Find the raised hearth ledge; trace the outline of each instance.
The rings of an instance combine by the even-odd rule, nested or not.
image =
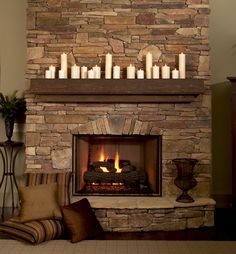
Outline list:
[[[182,230],[191,228],[210,227],[214,226],[214,219],[215,201],[210,198],[196,198],[196,201],[191,203],[180,203],[175,201],[176,197],[119,197],[109,197],[87,196],[88,200],[89,200],[97,218],[105,231],[126,232],[157,231],[165,231]]]
[[[209,198],[196,198],[194,202],[190,203],[183,203],[177,202],[175,201],[176,197],[107,197],[91,196],[87,196],[87,198],[93,208],[98,209],[104,208],[105,209],[163,209],[192,207],[201,206],[215,206],[216,202],[213,199]],[[78,200],[78,197],[72,197],[72,200]]]
[[[197,79],[165,80],[161,79],[155,80],[149,80],[145,79],[141,80],[132,80],[122,79],[118,80],[96,79],[92,80],[86,79],[87,80],[64,79],[32,79],[30,83],[30,87],[27,92],[36,96],[36,101],[46,102],[91,103],[148,103],[156,102],[163,103],[185,103],[194,101],[195,97],[204,92],[204,80]]]

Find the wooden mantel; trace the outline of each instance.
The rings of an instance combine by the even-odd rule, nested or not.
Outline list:
[[[89,80],[89,79],[84,80],[66,79],[32,79],[28,93],[35,94],[37,101],[46,102],[61,102],[94,103],[155,103],[159,102],[166,103],[184,103],[193,101],[195,97],[204,92],[204,81],[197,79],[171,80],[165,80],[161,79],[157,80],[149,80],[145,79],[141,80],[134,80],[122,79],[118,80],[110,79]]]

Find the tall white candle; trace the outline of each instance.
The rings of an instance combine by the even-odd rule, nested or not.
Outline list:
[[[67,70],[68,66],[67,65],[67,54],[63,53],[62,55],[61,53],[61,70],[63,70],[65,74],[65,78],[67,78],[68,74],[67,76]]]
[[[88,79],[94,79],[94,71],[95,70],[92,69],[88,70]]]
[[[95,66],[92,68],[94,72],[94,78],[96,79],[100,79],[101,77],[101,67],[96,65],[97,66]]]
[[[79,79],[80,77],[80,67],[75,64],[75,66],[74,64],[71,68],[71,78],[74,79]]]
[[[113,79],[120,79],[120,66],[117,66],[117,65],[113,67]]]
[[[111,79],[112,75],[111,76],[112,72],[112,55],[109,53],[107,53],[105,59],[105,79]]]
[[[146,77],[147,79],[151,79],[152,77],[152,55],[149,51],[146,56]]]
[[[51,65],[49,68],[49,69],[51,73],[51,78],[54,79],[55,79],[55,76],[56,70],[55,66]]]
[[[81,79],[86,79],[88,74],[88,68],[86,66],[82,66],[81,69]]]
[[[175,70],[172,70],[172,79],[179,79],[179,71],[177,69],[173,69]]]
[[[153,77],[153,79],[159,79],[160,77],[160,70],[159,66],[155,65],[154,65],[152,69]]]
[[[170,79],[170,67],[165,64],[166,65],[162,66],[162,79]]]
[[[180,53],[182,54],[179,54],[179,75],[180,79],[185,79],[186,77],[186,55],[184,53]]]
[[[65,70],[59,70],[59,79],[66,79],[66,75],[64,71]]]
[[[127,79],[135,79],[135,65],[134,67],[131,63],[127,68]]]
[[[50,70],[46,70],[45,73],[45,78],[47,79],[51,79],[52,78],[51,75],[51,71]]]
[[[144,79],[144,70],[140,69],[138,70],[137,71],[137,78],[140,79]]]

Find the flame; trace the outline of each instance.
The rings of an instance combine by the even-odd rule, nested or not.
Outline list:
[[[100,158],[99,156],[99,161],[105,161],[105,156],[104,147],[102,146],[100,150],[100,156],[99,154]],[[101,168],[103,172],[109,172],[106,167],[99,167]]]
[[[119,166],[119,160],[120,160],[118,151],[116,151],[115,158],[115,162],[114,166],[116,170],[116,173],[121,173],[122,171],[121,167],[120,169]],[[99,161],[107,161],[108,157],[106,159],[105,156],[104,147],[102,146],[100,150],[99,159]],[[103,172],[109,172],[106,167],[99,167],[101,168]]]
[[[120,169],[119,166],[119,155],[118,151],[116,151],[115,158],[115,165],[114,165],[116,169],[116,173],[121,173],[122,171],[121,167]]]
[[[100,170],[101,168],[103,172],[109,172],[107,169],[107,167],[100,167]]]
[[[104,149],[103,145],[100,150],[100,156],[99,154],[100,158],[99,156],[99,161],[105,161],[105,156]]]

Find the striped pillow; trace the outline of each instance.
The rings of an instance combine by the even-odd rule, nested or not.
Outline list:
[[[0,224],[0,231],[5,233],[13,238],[24,240],[34,244],[38,244],[42,242],[50,240],[59,238],[63,235],[64,231],[64,227],[62,221],[58,220],[40,220],[24,223],[22,223],[16,222],[10,219],[10,220],[4,222]]]
[[[33,186],[41,184],[45,184],[56,183],[58,184],[58,203],[60,206],[64,206],[70,204],[70,196],[69,187],[71,176],[71,172],[50,173],[37,173],[29,172],[31,173],[26,173],[26,186]]]

